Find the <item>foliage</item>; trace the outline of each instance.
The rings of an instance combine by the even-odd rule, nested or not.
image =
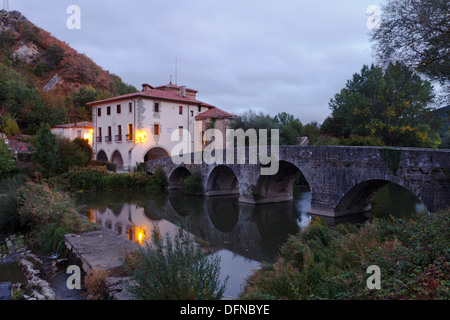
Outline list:
[[[156,170],[152,176],[142,172],[122,173],[111,173],[103,166],[92,166],[90,167],[73,167],[68,172],[48,181],[53,185],[68,191],[110,191],[133,190],[147,190],[151,191],[162,190],[167,186],[167,179],[163,170]]]
[[[90,166],[101,166],[105,167],[108,171],[112,172],[116,172],[117,168],[117,164],[112,162],[107,161],[95,160],[91,159],[88,164]]]
[[[86,148],[85,143],[81,142],[84,139],[73,140],[73,141],[67,138],[58,138],[57,163],[57,167],[56,174],[61,174],[68,171],[71,168],[76,166],[81,167],[86,166],[92,156],[92,150],[88,143]],[[89,153],[89,149],[91,150]]]
[[[341,224],[334,228],[330,228],[321,220],[315,220],[305,229],[290,237],[281,249],[279,261],[273,265],[266,265],[247,279],[246,286],[241,294],[242,299],[268,298],[273,299],[440,299],[447,300],[450,295],[448,283],[449,266],[450,224],[450,209],[427,215],[418,215],[409,220],[396,219],[392,218],[375,220],[360,226],[353,224]],[[366,269],[372,265],[379,266],[382,273],[380,290],[369,290],[366,285]]]
[[[401,150],[397,149],[387,148],[383,148],[379,150],[382,157],[386,163],[389,169],[395,174],[398,168],[400,160],[401,154]]]
[[[444,135],[443,139],[442,137],[442,142],[440,146],[439,147],[443,149],[450,149],[450,128]]]
[[[353,146],[386,146],[380,137],[370,136],[362,136],[351,134],[350,134],[349,138],[344,138],[343,136],[340,140],[340,145]]]
[[[11,150],[9,149],[4,140],[0,138],[0,178],[9,174],[14,171],[15,167],[16,167],[14,162],[13,159],[13,154]]]
[[[73,201],[67,194],[59,192],[53,192],[47,185],[28,182],[18,190],[18,207],[17,211],[20,219],[20,225],[28,230],[33,240],[36,244],[43,245],[45,249],[50,251],[55,250],[65,234],[70,233],[80,233],[95,230],[99,227],[80,215],[75,209]]]
[[[195,195],[203,195],[203,177],[199,169],[195,168],[197,169],[192,170],[188,176],[182,180],[182,192],[186,194]]]
[[[217,300],[221,298],[225,289],[228,278],[223,283],[219,280],[220,272],[220,257],[216,255],[205,256],[187,233],[183,232],[182,235],[177,235],[171,238],[168,234],[165,239],[160,239],[157,232],[153,232],[154,247],[147,244],[135,254],[127,256],[124,263],[124,268],[134,282],[130,282],[128,289],[132,296],[138,299],[153,300],[193,300]]]
[[[8,137],[12,137],[19,133],[19,127],[15,119],[13,119],[9,114],[5,114],[1,116],[0,128],[0,132],[1,132],[5,133]]]
[[[371,38],[374,43],[373,47],[380,61],[386,64],[390,62],[400,61],[429,77],[436,80],[448,82],[450,70],[449,59],[449,38],[448,34],[449,30],[448,22],[449,2],[445,0],[389,0],[383,8],[383,12],[381,15],[381,23],[379,29],[374,29]]]
[[[37,27],[23,17],[20,13],[14,14],[2,15],[3,23],[9,27],[0,31],[0,103],[17,123],[22,133],[34,135],[39,129],[41,123],[49,123],[51,127],[62,123],[91,120],[91,110],[85,106],[86,102],[96,100],[102,97],[129,93],[137,91],[134,87],[123,83],[121,78],[104,70],[83,54],[79,53],[67,44],[55,38],[49,33]],[[14,57],[13,52],[18,48],[30,42],[34,43],[37,52],[30,63]],[[56,73],[62,80],[51,91],[43,91],[44,86]]]
[[[25,181],[25,177],[21,175],[15,175],[15,176],[0,180],[0,234],[14,233],[20,231],[20,222],[18,212],[18,189],[23,185]]]
[[[39,166],[42,173],[45,177],[51,177],[57,173],[58,157],[57,159],[58,146],[58,142],[57,137],[53,134],[51,132],[50,126],[47,124],[42,126],[37,133],[34,140],[34,144],[36,151],[33,155],[33,162]]]
[[[348,137],[352,134],[363,136],[373,136],[382,140],[384,144],[392,146],[431,147],[437,147],[441,141],[437,132],[440,120],[428,105],[432,102],[433,97],[431,83],[424,81],[409,68],[398,63],[388,65],[386,69],[375,66],[364,66],[360,73],[354,74],[352,79],[348,81],[345,88],[340,91],[329,103],[332,113],[332,118],[326,120],[325,133],[332,133],[339,137]]]
[[[108,271],[99,269],[101,270],[92,270],[86,275],[85,279],[85,283],[86,291],[90,300],[104,300],[108,298],[108,292],[106,284],[106,279],[108,275]]]

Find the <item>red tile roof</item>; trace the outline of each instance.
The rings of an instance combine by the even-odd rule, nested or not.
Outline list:
[[[169,83],[169,84],[161,86],[156,87],[155,89],[164,89],[168,88],[175,89],[180,89],[181,87],[182,86],[175,85],[171,83]],[[188,91],[189,91],[197,93],[199,91],[189,88],[185,88],[187,92]]]
[[[181,102],[190,103],[207,107],[212,108],[214,106],[198,100],[186,97],[182,97],[179,93],[171,90],[155,89],[149,89],[146,91],[142,91],[124,95],[118,96],[112,98],[96,101],[86,103],[89,106],[94,106],[102,103],[109,102],[117,101],[125,99],[135,98],[139,97],[148,98],[154,98],[164,100]]]
[[[52,128],[72,128],[76,127],[81,128],[92,128],[94,123],[86,121],[81,121],[83,122],[78,122],[66,124],[57,125]]]
[[[196,116],[195,119],[198,120],[210,118],[232,118],[236,116],[220,109],[216,107],[214,107]]]

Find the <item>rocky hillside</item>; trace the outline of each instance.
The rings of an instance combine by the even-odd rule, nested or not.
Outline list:
[[[19,12],[15,11],[7,12],[0,10],[0,131],[13,133],[17,131],[28,134],[34,134],[39,127],[41,123],[48,123],[52,126],[62,123],[89,120],[91,116],[90,110],[85,106],[86,102],[136,91],[133,86],[125,84],[119,77],[104,70],[85,55],[78,52],[72,48],[66,43],[56,38],[46,31],[36,26]],[[16,123],[18,128],[10,128]]]

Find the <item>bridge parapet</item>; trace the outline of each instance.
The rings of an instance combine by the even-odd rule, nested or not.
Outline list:
[[[225,155],[222,163],[195,163],[196,157],[192,153],[190,163],[175,164],[170,157],[147,162],[150,172],[160,165],[170,180],[175,171],[181,178],[194,169],[199,170],[203,177],[203,188],[205,195],[209,196],[240,193],[240,201],[254,204],[285,201],[292,200],[292,185],[298,176],[303,175],[309,186],[312,194],[311,213],[333,217],[343,216],[370,210],[370,203],[378,190],[388,182],[393,182],[409,190],[423,202],[430,212],[450,206],[450,150],[410,148],[357,147],[337,146],[279,146],[278,171],[272,175],[263,175],[261,168],[270,166],[261,164],[259,155],[256,163],[250,163],[248,147],[245,151],[245,161],[238,162],[240,152],[238,148],[233,149],[234,163],[227,163]],[[181,185],[173,178],[171,188],[177,188]],[[181,167],[187,170],[184,174],[179,173]],[[266,153],[270,155],[270,147]]]

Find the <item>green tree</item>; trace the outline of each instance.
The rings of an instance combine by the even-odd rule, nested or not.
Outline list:
[[[332,117],[337,120],[327,120],[328,130],[335,132],[340,136],[348,137],[352,134],[363,136],[370,136],[380,137],[386,145],[421,147],[437,147],[440,141],[437,131],[439,127],[439,119],[432,113],[429,105],[433,100],[432,86],[428,81],[424,81],[408,67],[397,62],[394,64],[390,63],[385,70],[377,66],[364,66],[360,73],[354,74],[352,79],[348,81],[345,88],[340,91],[329,103],[332,113]]]
[[[388,0],[382,11],[380,29],[374,29],[371,38],[374,50],[381,62],[386,64],[390,62],[399,61],[420,72],[434,80],[438,80],[442,82],[448,82],[450,73],[449,52],[450,45],[449,28],[449,2],[445,0]]]
[[[17,123],[11,116],[7,115],[3,115],[1,118],[0,126],[0,130],[4,133],[9,137],[15,136],[15,135],[19,133],[19,127]]]
[[[303,131],[303,126],[301,122],[298,118],[294,118],[294,116],[285,112],[281,112],[276,115],[274,119],[279,123],[280,127],[280,145],[295,145],[299,144]]]
[[[69,171],[73,167],[85,167],[91,158],[92,154],[92,148],[90,155],[88,151],[83,149],[79,141],[75,142],[67,138],[58,138],[57,163],[57,174],[61,174]]]
[[[56,136],[51,133],[50,125],[46,124],[41,126],[36,135],[34,139],[34,145],[36,150],[33,156],[33,162],[39,167],[42,174],[47,177],[50,177],[56,174],[58,161],[57,155],[58,151],[58,141]]]
[[[0,139],[0,177],[3,177],[7,175],[12,172],[15,168],[15,164],[13,159],[13,155],[11,151],[6,144],[4,140],[5,139]]]

